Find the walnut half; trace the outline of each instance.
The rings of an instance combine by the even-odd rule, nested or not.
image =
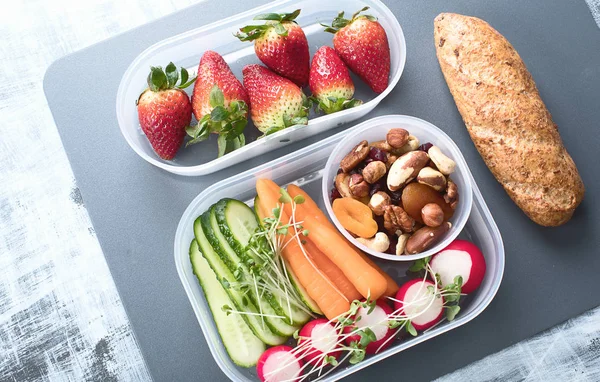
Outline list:
[[[401,207],[393,205],[387,205],[384,210],[384,225],[385,229],[392,234],[399,230],[406,233],[413,232],[415,224],[415,220],[406,213]]]

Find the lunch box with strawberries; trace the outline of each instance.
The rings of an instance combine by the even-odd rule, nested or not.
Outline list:
[[[380,131],[384,129],[404,126],[418,134],[416,127],[406,125],[407,121],[418,124],[419,120],[411,117],[390,115],[371,119],[340,133],[268,163],[212,185],[197,196],[186,209],[180,221],[175,235],[174,250],[176,268],[214,359],[225,374],[233,380],[246,381],[257,380],[256,369],[237,366],[230,358],[221,339],[206,299],[190,263],[190,243],[194,237],[194,220],[221,198],[231,198],[243,201],[249,206],[253,206],[256,194],[255,186],[258,178],[269,178],[282,187],[291,184],[299,185],[324,211],[326,204],[323,199],[323,176],[330,184],[332,175],[326,173],[324,169],[336,146],[347,136],[366,130]],[[505,258],[502,238],[486,204],[467,166],[461,163],[462,174],[472,185],[472,197],[462,198],[471,205],[462,209],[468,217],[457,238],[470,241],[482,251],[487,266],[482,282],[478,289],[461,300],[461,310],[453,320],[443,322],[422,332],[418,336],[405,338],[394,342],[390,347],[355,364],[343,363],[319,380],[328,381],[337,380],[422,342],[467,323],[481,313],[493,299],[500,285],[504,270]],[[407,271],[411,263],[387,261],[373,258],[387,274],[400,283],[408,281]],[[435,140],[439,130],[432,125],[426,127],[427,139]],[[454,145],[447,136],[439,136],[436,141],[437,145],[443,143],[446,148]],[[292,346],[296,341],[290,338],[289,342]]]
[[[192,30],[159,42],[142,52],[131,64],[123,76],[118,91],[116,105],[116,114],[122,134],[133,150],[146,161],[160,168],[179,175],[194,176],[209,174],[230,166],[357,119],[369,113],[386,97],[399,81],[406,61],[406,45],[402,28],[391,11],[380,0],[322,2],[315,0],[307,0],[296,2],[288,0],[274,2],[197,29]],[[311,58],[320,46],[331,45],[332,34],[325,32],[321,23],[330,23],[342,9],[352,12],[369,6],[368,13],[376,17],[387,33],[390,50],[390,72],[388,86],[382,93],[376,94],[362,81],[352,74],[355,86],[355,98],[364,101],[361,105],[326,115],[316,116],[311,112],[307,125],[296,125],[260,138],[261,132],[250,122],[244,130],[246,145],[221,157],[217,157],[216,133],[205,142],[180,149],[173,161],[161,159],[153,150],[140,126],[136,104],[141,92],[146,88],[146,77],[151,66],[165,65],[171,61],[178,67],[187,68],[191,77],[196,71],[198,61],[205,51],[212,50],[221,54],[234,73],[239,79],[244,65],[259,63],[251,44],[239,40],[232,34],[251,22],[257,14],[291,12],[297,9],[303,9],[296,20],[303,29],[308,41]],[[192,90],[191,86],[186,89],[189,94]]]

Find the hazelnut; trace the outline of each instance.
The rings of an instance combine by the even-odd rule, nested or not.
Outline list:
[[[445,176],[440,172],[430,167],[425,167],[418,172],[417,180],[419,183],[427,185],[431,187],[437,191],[440,192],[444,190],[447,182]]]
[[[394,149],[398,149],[404,146],[408,142],[409,132],[402,128],[395,128],[389,130],[386,136],[386,140],[389,145]]]
[[[351,193],[354,198],[362,198],[368,196],[370,187],[368,183],[366,182],[361,174],[356,173],[350,176],[349,184],[349,188]]]
[[[356,238],[357,241],[369,248],[377,252],[383,253],[387,251],[390,245],[390,241],[388,235],[382,232],[378,232],[374,237],[370,239],[360,238]]]
[[[388,142],[384,140],[379,140],[381,141],[377,141],[370,143],[370,146],[386,152],[391,152],[393,149],[389,144]]]
[[[387,153],[387,159],[386,166],[388,170],[392,165],[398,158],[399,157],[393,154]]]
[[[392,151],[392,153],[399,156],[405,154],[405,153],[417,150],[420,145],[420,142],[418,138],[412,135],[409,135],[407,143],[403,146],[399,148]]]
[[[340,163],[340,166],[345,173],[349,172],[357,166],[361,162],[366,159],[369,153],[369,145],[367,141],[363,140],[357,145],[344,157]]]
[[[377,191],[379,192],[374,193],[371,198],[368,205],[375,215],[380,216],[384,215],[385,208],[391,204],[391,198],[387,193],[382,191]]]
[[[434,203],[428,203],[423,207],[421,211],[421,215],[423,222],[426,226],[433,227],[438,227],[443,223],[444,219],[444,214],[442,208],[438,204]]]
[[[371,184],[375,183],[379,180],[386,174],[387,170],[385,163],[378,161],[373,161],[368,164],[362,171],[362,175],[365,181]]]

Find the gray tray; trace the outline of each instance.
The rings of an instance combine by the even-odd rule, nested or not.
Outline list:
[[[399,369],[407,380],[430,380],[530,336],[600,304],[600,295],[594,293],[600,262],[600,204],[596,196],[600,191],[600,183],[595,165],[600,147],[597,130],[600,119],[600,33],[583,1],[541,0],[499,2],[471,0],[457,1],[451,4],[444,0],[387,2],[399,20],[405,33],[408,48],[406,68],[396,89],[366,119],[383,114],[409,114],[428,120],[446,131],[460,147],[504,238],[506,254],[505,278],[495,299],[481,315],[470,323],[370,367],[347,379],[359,381],[373,375],[383,380],[397,379]],[[185,208],[197,194],[209,185],[340,131],[345,127],[309,139],[206,177],[186,178],[170,174],[146,163],[131,150],[120,134],[115,115],[115,97],[120,78],[131,61],[148,46],[165,38],[264,3],[258,0],[241,2],[223,0],[202,3],[61,59],[49,68],[44,81],[44,89],[87,208],[139,343],[152,375],[158,381],[225,380],[224,376],[212,358],[177,275],[172,255],[172,244],[178,222]],[[478,16],[488,21],[512,42],[530,69],[586,184],[587,196],[570,223],[562,227],[551,229],[536,226],[514,205],[487,169],[470,140],[441,74],[433,45],[433,18],[445,10]]]

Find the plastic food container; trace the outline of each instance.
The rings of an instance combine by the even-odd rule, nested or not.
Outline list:
[[[403,71],[406,59],[406,45],[402,29],[392,12],[379,0],[346,1],[340,0],[329,1],[311,0],[296,1],[289,0],[274,2],[214,23],[164,40],[148,48],[135,59],[125,73],[119,86],[116,104],[116,114],[122,134],[133,150],[147,162],[175,174],[193,176],[209,174],[222,169],[359,118],[371,111],[395,87]],[[195,73],[201,56],[207,50],[214,50],[223,56],[238,79],[242,80],[242,69],[246,64],[260,63],[254,52],[253,43],[240,41],[232,35],[241,27],[253,23],[252,18],[258,14],[274,12],[281,13],[301,9],[297,22],[302,26],[308,40],[311,58],[319,47],[332,44],[332,34],[324,32],[320,22],[330,23],[340,10],[345,10],[348,16],[365,6],[369,6],[368,14],[376,16],[386,31],[391,51],[391,69],[388,88],[378,95],[371,91],[366,84],[352,74],[356,89],[355,97],[364,101],[363,105],[333,114],[316,117],[312,114],[307,125],[298,125],[257,140],[261,134],[250,121],[246,129],[246,146],[217,159],[216,135],[205,142],[181,149],[173,161],[165,161],[155,154],[139,125],[135,102],[146,87],[146,79],[150,66],[164,66],[171,61],[178,66],[186,67],[191,73]],[[191,94],[192,86],[185,90]]]
[[[188,252],[190,243],[193,238],[193,221],[214,203],[225,197],[235,198],[244,201],[251,205],[255,194],[255,180],[260,177],[269,177],[282,186],[292,183],[299,185],[310,194],[319,205],[324,208],[321,189],[321,182],[325,165],[335,145],[341,141],[344,137],[372,121],[367,121],[362,124],[307,147],[256,168],[222,181],[206,189],[193,200],[185,211],[177,228],[174,245],[174,253],[176,268],[214,359],[222,370],[230,379],[238,381],[258,381],[254,367],[247,369],[236,366],[229,358],[219,336],[209,308],[198,281],[192,271]],[[481,313],[493,299],[501,283],[505,264],[504,248],[499,231],[468,169],[464,168],[466,173],[473,183],[473,205],[466,223],[458,237],[471,241],[479,247],[485,256],[487,268],[483,283],[477,291],[469,295],[461,304],[461,311],[452,322],[445,322],[428,331],[410,339],[396,342],[388,349],[355,365],[342,364],[333,372],[327,375],[324,381],[335,381],[413,346],[467,323]],[[380,259],[374,259],[380,266],[400,283],[407,281],[405,274],[409,263],[387,261]]]
[[[323,173],[322,190],[323,199],[329,216],[340,232],[357,247],[373,256],[394,261],[412,261],[432,255],[445,247],[459,235],[468,220],[472,205],[473,198],[472,187],[472,178],[466,162],[459,149],[449,136],[432,124],[421,119],[413,117],[400,115],[390,115],[372,119],[357,126],[347,132],[344,138],[337,144],[327,162]],[[356,240],[340,223],[333,212],[329,196],[332,187],[341,161],[360,141],[365,140],[372,142],[384,139],[389,129],[399,127],[406,129],[422,143],[430,142],[438,147],[448,156],[456,162],[456,170],[451,175],[451,179],[457,184],[459,195],[459,201],[453,217],[449,220],[453,225],[440,242],[428,250],[417,254],[400,256],[382,253],[370,249]]]

